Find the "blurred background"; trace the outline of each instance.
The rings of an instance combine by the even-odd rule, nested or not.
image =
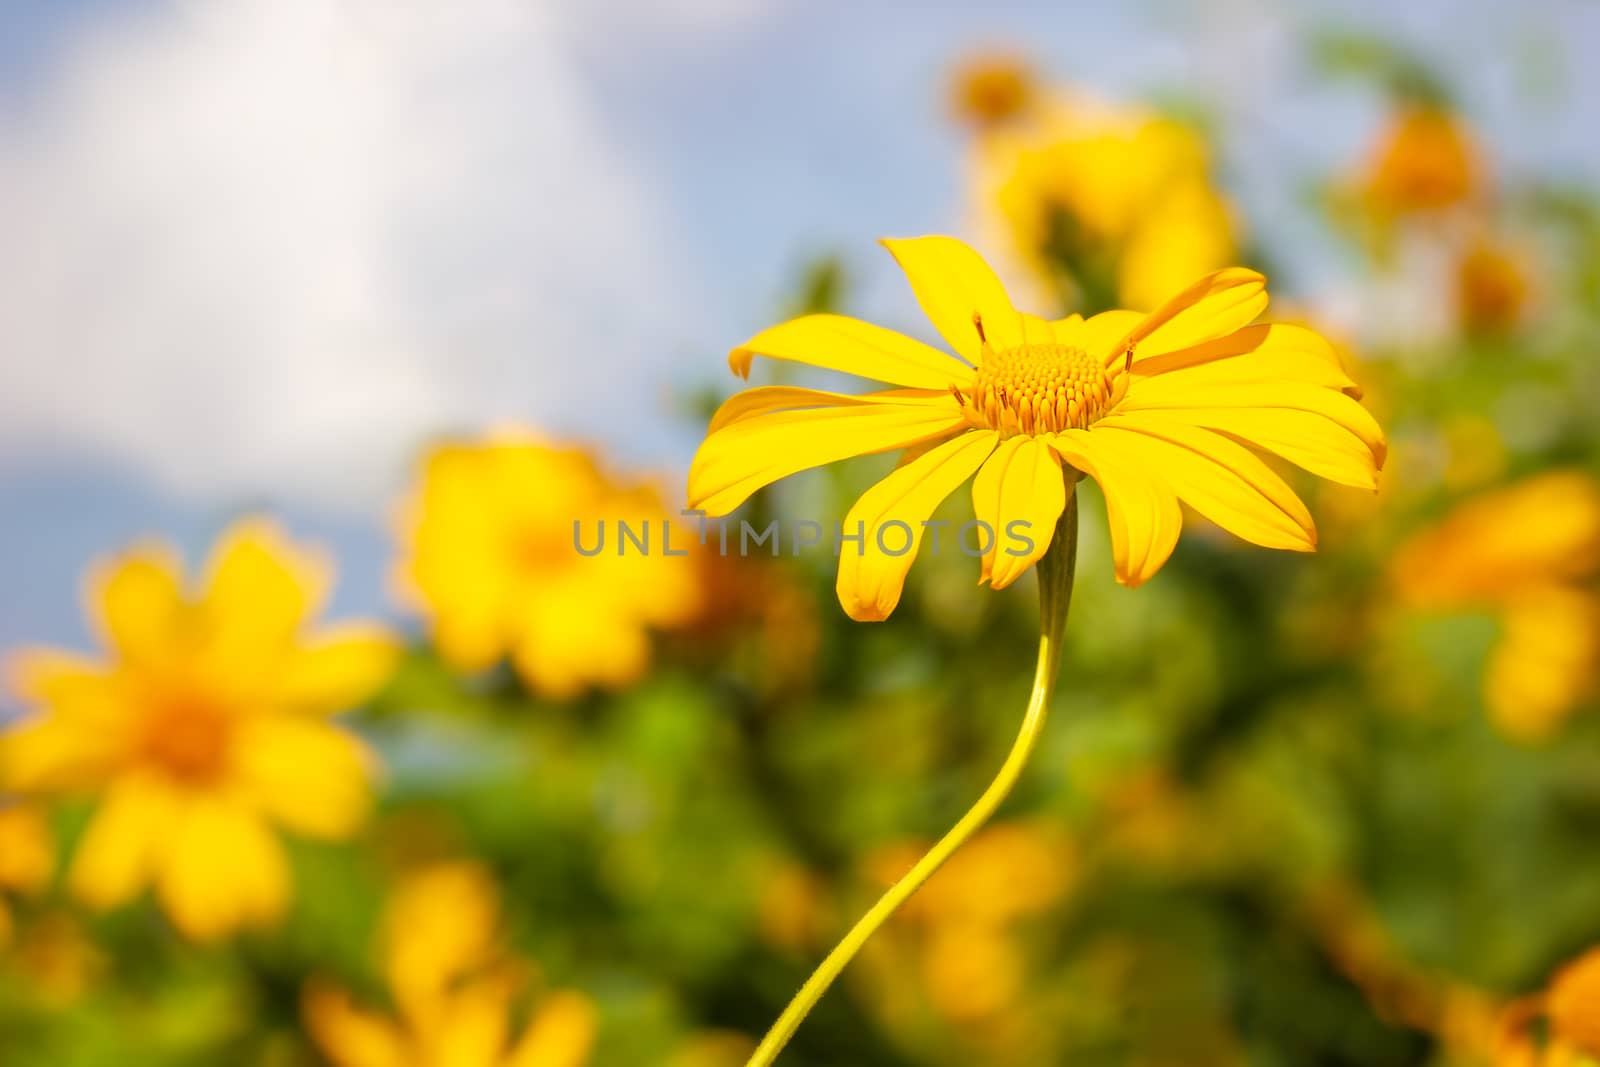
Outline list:
[[[1297,479],[1319,521],[1321,551],[1307,558],[1245,547],[1197,520],[1160,576],[1134,592],[1114,585],[1099,493],[1086,484],[1077,595],[1050,734],[1004,814],[876,939],[799,1033],[785,1064],[1583,1064],[1600,1053],[1600,596],[1600,8],[1591,3],[1129,3],[1076,12],[1016,3],[917,11],[728,0],[418,4],[244,0],[25,0],[0,7],[0,646],[10,656],[0,710],[0,1064],[534,1067],[736,1064],[847,925],[981,792],[1009,746],[1027,693],[1037,621],[1030,580],[993,594],[959,553],[919,561],[893,620],[851,624],[833,601],[833,556],[574,559],[572,518],[667,519],[714,404],[733,390],[726,350],[784,316],[827,309],[930,336],[879,236],[956,232],[997,265],[1019,304],[1045,314],[1150,306],[1205,271],[1240,262],[1269,274],[1276,317],[1332,337],[1393,445],[1378,495]],[[879,456],[799,476],[757,496],[744,517],[836,520],[889,461]]]

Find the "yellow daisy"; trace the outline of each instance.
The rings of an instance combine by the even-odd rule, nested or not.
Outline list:
[[[920,305],[955,355],[875,325],[836,315],[808,315],[761,332],[731,352],[730,366],[746,377],[756,354],[849,373],[896,387],[860,396],[776,385],[735,394],[717,413],[689,472],[689,503],[713,515],[728,514],[766,484],[805,469],[863,454],[904,450],[898,467],[859,499],[843,523],[846,534],[865,529],[861,542],[843,544],[836,591],[847,614],[858,620],[882,620],[892,612],[935,507],[970,479],[976,520],[982,579],[999,589],[1013,582],[1047,551],[1071,486],[1084,473],[1098,481],[1106,500],[1117,580],[1132,587],[1149,579],[1171,555],[1182,525],[1181,503],[1250,543],[1307,552],[1316,544],[1312,515],[1288,484],[1251,449],[1269,452],[1338,483],[1373,490],[1385,453],[1384,437],[1326,340],[1302,326],[1252,323],[1268,303],[1264,278],[1254,271],[1230,267],[1202,278],[1149,314],[1121,311],[1050,321],[1016,310],[996,276],[973,250],[954,238],[934,236],[883,242],[905,271]],[[879,535],[890,522],[909,527],[909,550],[894,555],[907,538],[898,529]]]
[[[404,510],[399,581],[404,596],[428,617],[433,641],[446,663],[463,672],[482,671],[508,656],[527,686],[551,698],[570,698],[592,685],[618,688],[639,679],[650,662],[650,629],[692,622],[702,605],[698,563],[686,554],[695,541],[693,530],[674,529],[666,543],[668,514],[660,493],[648,483],[625,483],[607,474],[587,450],[550,443],[530,433],[509,431],[478,441],[451,442],[435,449],[425,459],[418,488]],[[621,523],[646,541],[622,541]]]
[[[12,687],[36,712],[0,735],[0,786],[29,794],[93,795],[99,803],[68,871],[69,886],[84,902],[102,909],[122,904],[151,884],[175,926],[194,939],[212,938],[278,917],[290,897],[290,872],[274,826],[317,838],[344,838],[362,822],[368,806],[371,759],[360,742],[327,718],[360,703],[387,678],[397,649],[387,630],[366,621],[308,630],[329,582],[326,563],[290,544],[266,521],[245,521],[223,534],[200,586],[186,590],[175,554],[160,545],[140,546],[93,570],[88,594],[107,657],[103,662],[53,649],[24,650],[8,663]]]
[[[307,1029],[335,1067],[579,1067],[587,1061],[596,1034],[596,1011],[589,998],[572,991],[555,991],[538,1002],[519,1034],[515,1028],[516,1011],[527,984],[527,965],[505,954],[500,947],[500,909],[498,893],[488,873],[477,864],[458,862],[433,865],[406,877],[385,909],[381,968],[399,1017],[392,1019],[363,1008],[342,988],[322,981],[312,982],[302,1000]]]

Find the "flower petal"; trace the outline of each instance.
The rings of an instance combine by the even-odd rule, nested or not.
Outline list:
[[[1137,457],[1122,444],[1122,435],[1108,435],[1079,429],[1070,429],[1045,441],[1073,466],[1096,480],[1105,498],[1117,581],[1132,588],[1150,579],[1168,559],[1177,542],[1182,527],[1182,515],[1175,494],[1162,478],[1142,466]]]
[[[172,654],[172,635],[181,623],[185,609],[179,560],[169,547],[154,543],[138,546],[91,568],[89,583],[90,614],[104,642],[126,662],[147,663]]]
[[[523,1036],[513,1050],[505,1067],[582,1067],[588,1060],[597,1033],[598,1017],[593,1002],[587,997],[575,992],[564,991],[554,993],[538,1005]]]
[[[266,923],[280,916],[290,897],[290,874],[282,846],[259,816],[222,798],[202,794],[188,798],[178,818],[166,827],[168,839],[156,886],[167,914],[180,931],[195,941],[219,939],[243,926]]]
[[[907,239],[885,239],[881,242],[900,264],[924,313],[950,346],[971,364],[980,363],[982,343],[976,321],[981,318],[983,332],[992,348],[999,350],[1023,343],[1024,326],[998,277],[978,253],[961,241],[947,236],[929,236]]]
[[[331,565],[320,554],[303,550],[289,541],[272,521],[248,519],[233,524],[221,537],[212,555],[201,605],[211,643],[212,666],[224,678],[266,681],[280,668],[282,659],[300,625],[319,609],[331,577]]]
[[[1215,408],[1187,409],[1161,409],[1160,414],[1163,419],[1222,432],[1253,447],[1273,453],[1311,473],[1339,484],[1369,490],[1377,490],[1378,463],[1371,450],[1361,439],[1343,427],[1317,414],[1296,409],[1219,409]]]
[[[167,780],[153,773],[135,773],[118,778],[107,790],[79,844],[68,875],[69,886],[76,897],[94,910],[107,910],[125,903],[149,884],[162,863],[172,829],[181,808],[181,800]]]
[[[1193,284],[1147,316],[1127,333],[1105,356],[1107,367],[1120,358],[1128,345],[1136,345],[1148,353],[1162,353],[1203,343],[1231,333],[1247,325],[1264,310],[1268,302],[1264,276],[1252,270],[1234,267],[1213,272]]]
[[[1312,330],[1290,324],[1260,324],[1249,326],[1219,338],[1179,350],[1158,353],[1148,350],[1136,352],[1133,367],[1135,379],[1162,376],[1191,388],[1218,385],[1267,384],[1289,381],[1358,393],[1356,383],[1346,374],[1332,345]]]
[[[1291,488],[1256,455],[1232,440],[1215,433],[1150,415],[1144,417],[1116,415],[1100,421],[1091,433],[1123,438],[1122,445],[1150,470],[1160,472],[1179,498],[1211,521],[1250,542],[1268,547],[1311,552],[1315,547],[1315,527],[1308,510]]]
[[[391,675],[399,658],[400,646],[393,632],[379,623],[367,621],[349,621],[325,628],[311,636],[307,642],[290,653],[277,681],[278,696],[286,706],[298,710],[329,714],[350,710],[372,696]]]
[[[320,1050],[335,1067],[406,1067],[411,1061],[403,1036],[391,1021],[357,1006],[347,992],[314,979],[307,987],[302,1002],[302,1012],[307,1029]]]
[[[1060,458],[1042,439],[1018,434],[1001,443],[974,480],[973,499],[976,518],[989,525],[992,536],[982,562],[981,581],[988,581],[995,590],[1007,587],[1049,550],[1057,522],[1065,506],[1066,488]],[[1020,534],[1013,534],[1011,527],[1018,522],[1025,524]]]
[[[915,402],[884,403],[865,406],[773,412],[748,418],[711,433],[700,447],[691,466],[688,485],[689,506],[715,516],[732,512],[758,489],[793,473],[850,457],[906,447],[968,427],[953,397],[939,405]]]
[[[906,575],[916,557],[924,531],[923,524],[943,501],[975,472],[994,449],[1000,435],[994,431],[973,431],[954,438],[895,470],[864,493],[851,508],[843,524],[847,534],[862,529],[863,544],[841,551],[836,587],[839,600],[847,614],[858,621],[877,621],[887,618],[900,599]],[[890,523],[904,523],[909,529],[908,537],[884,527]],[[903,544],[906,549],[896,555],[884,550]]]
[[[806,364],[905,387],[946,391],[951,383],[963,384],[972,378],[972,368],[930,346],[883,327],[840,315],[813,313],[764,330],[730,352],[729,367],[742,378],[748,377],[755,355]],[[973,333],[969,318],[968,332]]]
[[[900,402],[917,400],[936,402],[950,395],[948,389],[932,390],[905,389],[885,391],[861,395],[817,390],[790,386],[765,386],[743,390],[724,401],[713,415],[707,428],[708,433],[751,417],[776,411],[875,404],[886,400]]]
[[[1218,429],[1229,430],[1231,426],[1222,421],[1241,409],[1271,410],[1280,409],[1310,412],[1333,422],[1358,438],[1371,453],[1376,467],[1381,469],[1388,453],[1383,431],[1371,414],[1350,396],[1332,389],[1292,382],[1278,382],[1270,384],[1223,384],[1193,387],[1184,382],[1182,375],[1164,376],[1133,382],[1117,413],[1142,411],[1214,409]]]
[[[258,810],[290,829],[310,837],[338,840],[349,836],[363,823],[371,804],[370,784],[374,759],[357,737],[323,720],[290,715],[258,715],[241,722],[233,749],[234,773]]]

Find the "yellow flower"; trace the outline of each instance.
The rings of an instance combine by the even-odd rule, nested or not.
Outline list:
[[[304,998],[304,1017],[313,1038],[336,1067],[577,1067],[587,1061],[597,1025],[594,1007],[587,998],[575,992],[556,992],[542,998],[520,1034],[513,1034],[513,1017],[527,983],[526,966],[504,955],[498,948],[500,917],[498,894],[487,872],[475,863],[448,863],[432,866],[406,878],[385,910],[382,937],[382,969],[399,1018],[394,1020],[361,1008],[344,990],[322,981],[310,984]]]
[[[1083,472],[1097,480],[1106,498],[1117,578],[1131,587],[1151,578],[1174,549],[1182,522],[1179,501],[1253,544],[1308,552],[1316,545],[1312,517],[1291,487],[1241,440],[1342,484],[1372,489],[1385,452],[1383,433],[1350,394],[1354,388],[1327,342],[1308,329],[1282,325],[1249,325],[1268,302],[1262,275],[1236,267],[1205,276],[1148,315],[1124,310],[1051,322],[1016,310],[990,268],[966,245],[945,236],[884,242],[906,272],[922,308],[957,356],[871,324],[836,315],[809,315],[764,331],[733,350],[729,363],[745,376],[757,354],[883,381],[898,388],[859,396],[782,386],[737,393],[717,412],[689,473],[689,502],[715,516],[730,513],[758,489],[791,473],[858,455],[904,449],[899,467],[860,498],[843,523],[840,557],[837,591],[845,611],[857,620],[880,620],[892,613],[934,508],[970,478],[977,521],[964,545],[982,555],[981,578],[999,589],[1016,580],[1047,551],[1070,484]]]
[[[1372,152],[1363,189],[1364,197],[1373,213],[1383,218],[1436,212],[1461,204],[1479,193],[1485,181],[1485,167],[1477,147],[1461,122],[1448,112],[1432,106],[1410,105],[1398,111],[1381,135]]]
[[[1230,211],[1210,179],[1208,153],[1202,140],[1186,126],[1142,109],[1115,107],[1071,95],[1037,108],[1027,122],[1014,124],[980,137],[974,147],[975,183],[980,227],[999,241],[1031,276],[1047,280],[1064,270],[1079,292],[1079,300],[1106,306],[1114,296],[1127,306],[1149,309],[1198,275],[1227,265],[1234,257],[1235,235]]]
[[[434,641],[445,661],[460,671],[483,671],[508,654],[524,682],[545,695],[564,699],[593,684],[619,688],[638,679],[649,664],[649,627],[677,626],[694,618],[700,595],[694,559],[676,555],[692,545],[694,534],[675,527],[668,556],[663,524],[668,517],[660,495],[652,486],[614,482],[583,449],[552,445],[525,433],[503,433],[478,443],[452,443],[434,450],[424,462],[420,486],[405,513],[400,580],[408,597],[429,616]],[[620,521],[635,534],[648,528],[648,553],[621,539]],[[606,538],[598,554],[586,555],[598,542],[602,529]]]
[[[986,129],[1006,123],[1027,113],[1034,104],[1037,90],[1035,79],[1026,62],[1014,52],[992,51],[971,55],[957,67],[951,81],[949,106],[955,120],[979,129]]]
[[[1491,654],[1485,681],[1485,700],[1496,723],[1511,736],[1532,741],[1549,736],[1600,682],[1600,596],[1593,584],[1600,571],[1600,483],[1579,471],[1554,471],[1469,499],[1433,527],[1418,533],[1397,551],[1391,570],[1400,605],[1417,611],[1490,611],[1502,622],[1501,638]]]
[[[70,887],[84,902],[102,909],[122,904],[152,883],[172,922],[193,939],[213,938],[279,917],[290,895],[290,875],[274,826],[321,838],[344,838],[362,822],[369,803],[370,758],[359,741],[327,719],[365,699],[388,676],[397,650],[387,630],[365,622],[307,631],[331,576],[325,562],[294,547],[265,521],[245,521],[224,533],[200,587],[186,591],[174,553],[158,545],[139,546],[92,571],[89,594],[95,622],[109,655],[104,663],[48,648],[18,652],[9,664],[13,689],[38,712],[0,735],[0,785],[25,793],[94,795],[100,802],[68,871]]]

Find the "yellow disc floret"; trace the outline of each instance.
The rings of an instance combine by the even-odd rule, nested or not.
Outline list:
[[[1076,346],[1056,343],[1025,344],[997,351],[985,346],[971,397],[955,392],[969,421],[978,428],[999,430],[1003,435],[1055,433],[1070,428],[1085,428],[1104,414],[1110,404],[1112,388],[1102,362]]]

